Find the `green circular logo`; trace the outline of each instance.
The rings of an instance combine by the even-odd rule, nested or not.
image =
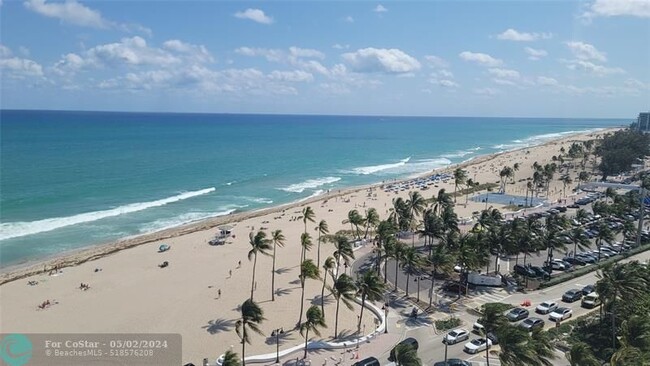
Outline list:
[[[0,358],[9,366],[21,366],[26,364],[32,357],[32,344],[27,336],[20,334],[9,334],[0,341]]]

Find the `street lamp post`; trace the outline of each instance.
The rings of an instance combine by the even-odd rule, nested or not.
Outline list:
[[[384,314],[385,316],[384,321],[385,329],[384,334],[387,334],[388,332],[388,323],[387,318],[389,309],[389,305],[388,302],[385,302],[384,307],[383,305],[382,310],[384,310]]]
[[[276,338],[276,359],[275,363],[280,363],[279,354],[279,338],[280,334],[284,334],[283,327],[282,328],[278,328],[273,330],[271,334],[271,336],[275,336]]]
[[[448,352],[448,343],[449,342],[445,341],[445,353],[444,358],[445,362],[444,365],[447,366],[448,355],[447,350]]]

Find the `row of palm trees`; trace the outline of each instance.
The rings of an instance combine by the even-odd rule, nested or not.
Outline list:
[[[305,339],[305,358],[310,333],[320,335],[320,328],[326,328],[325,299],[325,288],[337,302],[334,318],[334,339],[339,337],[338,325],[339,313],[341,302],[350,310],[354,309],[352,303],[357,296],[361,298],[361,309],[358,317],[357,332],[360,330],[367,301],[378,301],[382,299],[385,285],[374,271],[368,271],[358,276],[356,280],[346,273],[339,273],[342,262],[346,265],[354,259],[353,246],[351,240],[342,232],[331,235],[326,220],[321,220],[315,228],[318,233],[318,250],[316,262],[306,256],[313,246],[311,237],[307,230],[307,222],[315,222],[315,213],[308,205],[302,210],[304,230],[300,238],[300,253],[299,278],[301,287],[300,312],[296,328]],[[250,344],[252,333],[262,334],[259,326],[265,320],[262,308],[254,301],[255,283],[258,255],[272,256],[271,299],[275,301],[275,268],[277,248],[286,246],[286,239],[281,230],[272,231],[270,237],[262,229],[257,232],[249,234],[249,243],[251,248],[248,253],[248,259],[253,262],[250,297],[239,308],[240,318],[235,325],[235,330],[242,343],[242,365],[245,365],[245,356],[246,344]],[[313,305],[304,313],[304,300],[307,280],[322,280],[320,306]],[[379,218],[374,209],[370,209],[358,225],[366,225],[366,236]],[[327,242],[332,243],[334,251],[323,261],[322,268],[320,264],[321,244]],[[230,350],[224,356],[228,362],[240,361]],[[357,229],[357,238],[361,236]],[[331,286],[328,282],[328,276],[331,280]]]

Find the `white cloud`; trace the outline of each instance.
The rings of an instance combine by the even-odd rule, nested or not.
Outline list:
[[[354,18],[351,16],[346,16],[344,19],[345,22],[350,23],[354,23]]]
[[[350,45],[348,44],[342,45],[337,43],[332,46],[332,48],[341,50],[344,49],[349,49],[350,47]]]
[[[607,60],[605,54],[597,50],[593,45],[578,41],[569,41],[571,42],[566,42],[566,44],[574,55],[581,60],[595,60],[603,62]]]
[[[430,82],[436,85],[447,88],[455,88],[459,87],[459,84],[452,80],[446,79],[434,79],[430,80]]]
[[[286,56],[282,50],[276,49],[257,48],[243,47],[235,49],[235,53],[246,56],[261,56],[272,62],[280,62],[286,58]]]
[[[346,85],[338,83],[322,83],[319,85],[319,89],[323,92],[328,94],[337,95],[346,95],[351,93],[351,90]]]
[[[500,91],[496,89],[485,87],[487,88],[476,88],[472,90],[474,92],[473,93],[484,96],[492,96],[496,95],[500,93]]]
[[[466,51],[459,53],[460,58],[466,61],[475,62],[481,65],[491,67],[499,66],[503,64],[503,61],[495,58],[487,54],[481,53],[477,53]]]
[[[379,13],[383,13],[388,11],[389,10],[382,5],[380,4],[373,9],[373,11]]]
[[[195,45],[183,42],[179,40],[169,40],[163,43],[163,48],[170,51],[187,55],[192,58],[198,62],[214,62],[214,58],[210,53],[205,46],[201,45]]]
[[[314,79],[312,74],[301,70],[289,71],[276,71],[278,70],[272,72],[268,75],[269,79],[274,80],[280,81],[295,82],[310,82]]]
[[[529,55],[527,59],[534,60],[538,60],[543,57],[546,57],[548,54],[548,52],[542,49],[536,49],[529,47],[525,47],[524,49],[527,54]]]
[[[538,76],[536,80],[537,84],[545,86],[555,86],[559,85],[559,82],[555,79],[550,77],[542,76]]]
[[[387,49],[365,48],[349,53],[342,54],[342,57],[345,61],[354,71],[361,72],[380,72],[400,74],[401,73],[410,73],[419,70],[421,66],[418,60],[402,51],[398,49]]]
[[[573,60],[569,61],[567,67],[572,70],[581,70],[589,72],[595,74],[599,76],[603,76],[615,74],[622,74],[627,73],[623,69],[616,67],[608,67],[600,65],[595,64],[591,62],[582,60]]]
[[[505,79],[511,79],[516,80],[520,78],[520,74],[518,71],[509,69],[495,68],[490,68],[488,71],[489,74],[498,78]]]
[[[59,19],[61,22],[84,27],[89,27],[99,29],[115,29],[127,32],[141,32],[151,36],[151,30],[140,25],[134,24],[124,24],[113,22],[102,17],[101,13],[83,5],[74,0],[67,0],[61,3],[46,2],[46,0],[28,0],[23,3],[26,8],[47,17]]]
[[[427,55],[426,54],[425,59],[426,60],[428,65],[433,68],[447,68],[449,67],[449,63],[445,60],[437,56],[433,55]]]
[[[240,19],[246,19],[254,21],[261,24],[272,24],[274,21],[272,17],[266,15],[263,10],[257,9],[253,9],[249,8],[244,11],[241,11],[234,14],[234,16]]]
[[[500,85],[515,86],[520,85],[514,81],[505,79],[493,78],[492,81],[496,84]]]
[[[588,11],[583,14],[584,17],[591,18],[601,16],[607,17],[618,16],[631,16],[645,18],[650,18],[650,0],[595,0],[590,6]]]
[[[520,32],[514,29],[510,28],[498,35],[497,34],[497,38],[501,40],[518,41],[522,41],[527,42],[534,41],[540,39],[548,39],[552,38],[552,34],[548,33],[534,33]]]
[[[26,58],[15,57],[10,49],[0,43],[0,75],[6,75],[13,78],[21,79],[25,77],[43,77],[43,69],[41,65],[34,61]]]
[[[324,59],[325,55],[321,52],[317,50],[313,49],[308,49],[296,47],[291,46],[289,49],[291,56],[303,58],[315,58]]]

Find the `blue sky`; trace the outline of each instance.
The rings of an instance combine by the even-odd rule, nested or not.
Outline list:
[[[478,116],[576,117],[633,118],[640,111],[650,109],[650,0],[530,1],[322,1],[98,1],[0,0],[0,34],[1,108],[181,112]]]

